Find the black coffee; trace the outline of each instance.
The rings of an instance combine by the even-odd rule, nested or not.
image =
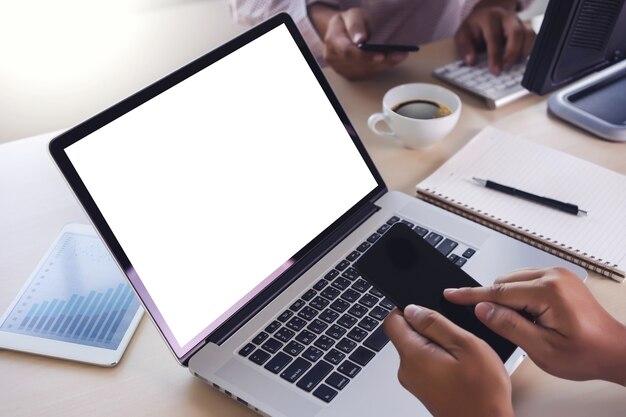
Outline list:
[[[444,117],[450,115],[452,111],[449,107],[442,103],[433,100],[423,99],[417,99],[404,102],[398,104],[392,108],[393,111],[403,116],[416,119],[430,119]]]

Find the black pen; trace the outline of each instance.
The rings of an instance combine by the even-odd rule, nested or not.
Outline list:
[[[537,203],[574,215],[587,215],[586,211],[578,208],[578,206],[573,204],[561,202],[550,198],[536,195],[501,184],[488,180],[473,177],[473,180],[484,187],[505,193],[510,195],[515,196]]]

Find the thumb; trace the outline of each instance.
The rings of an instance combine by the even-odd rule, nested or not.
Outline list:
[[[364,42],[368,37],[367,25],[368,26],[366,13],[361,8],[353,8],[342,14],[347,33],[350,39],[356,44]]]
[[[478,318],[486,327],[520,347],[532,357],[535,352],[539,352],[544,335],[545,329],[537,325],[525,318],[516,311],[507,307],[487,302],[481,302],[475,306],[475,313]]]

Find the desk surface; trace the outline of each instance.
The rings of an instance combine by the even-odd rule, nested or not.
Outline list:
[[[253,412],[202,383],[177,364],[151,322],[144,317],[119,366],[108,369],[9,351],[0,351],[0,416],[74,415],[89,416],[134,415],[169,416],[253,416]],[[388,88],[406,82],[436,82],[430,75],[431,69],[453,59],[454,51],[451,40],[425,46],[399,67],[372,81],[355,83],[347,82],[330,71],[326,72],[337,94],[390,188],[413,194],[415,185],[459,149],[484,126],[492,125],[529,140],[546,144],[625,174],[626,146],[596,139],[547,115],[545,98],[528,97],[497,111],[487,111],[479,101],[461,93],[464,107],[459,124],[451,134],[432,148],[420,151],[408,150],[378,138],[367,129],[367,116],[379,110],[382,96]],[[0,211],[0,309],[5,310],[63,224],[72,221],[85,221],[84,216],[59,177],[47,156],[44,140],[30,139],[0,145]],[[626,390],[619,386],[597,381],[580,383],[561,380],[546,375],[527,359],[513,375],[514,405],[518,417],[554,416],[623,416],[626,408]],[[626,321],[626,287],[591,273],[587,285],[607,309],[622,321]]]

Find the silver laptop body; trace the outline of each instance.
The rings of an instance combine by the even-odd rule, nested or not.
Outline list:
[[[404,390],[397,381],[398,355],[380,328],[385,315],[393,305],[357,275],[351,265],[393,222],[406,222],[450,259],[484,285],[517,268],[566,266],[585,279],[584,269],[400,192],[389,192],[290,18],[282,13],[51,141],[51,154],[178,361],[197,377],[262,414],[287,417],[332,416],[430,415],[417,399]],[[518,348],[504,362],[511,373],[525,354]]]

